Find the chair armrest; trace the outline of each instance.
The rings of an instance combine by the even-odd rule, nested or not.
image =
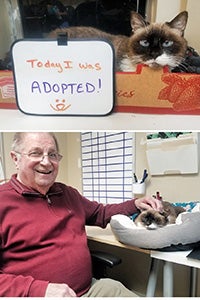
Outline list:
[[[101,263],[102,263],[106,266],[110,267],[111,268],[121,263],[121,258],[118,257],[110,253],[99,251],[91,251],[91,255],[94,262],[95,261]]]

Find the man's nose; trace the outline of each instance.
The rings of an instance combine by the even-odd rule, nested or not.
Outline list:
[[[51,163],[51,161],[48,154],[43,154],[43,156],[41,158],[40,163]]]

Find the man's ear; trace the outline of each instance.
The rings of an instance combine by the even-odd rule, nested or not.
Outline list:
[[[19,158],[16,152],[15,151],[11,151],[10,153],[11,157],[14,162],[17,169],[18,169],[18,164]]]

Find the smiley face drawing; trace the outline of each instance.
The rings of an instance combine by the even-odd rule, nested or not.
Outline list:
[[[71,105],[71,104],[66,105],[65,102],[67,101],[64,99],[61,100],[57,99],[55,101],[56,104],[54,105],[50,104],[51,108],[54,110],[59,112],[67,110]]]

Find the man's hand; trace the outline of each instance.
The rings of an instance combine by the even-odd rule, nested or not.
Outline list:
[[[76,293],[66,284],[63,284],[49,283],[46,290],[45,297],[76,297]]]
[[[163,208],[162,201],[157,199],[153,197],[144,196],[146,197],[136,199],[135,202],[136,207],[140,210],[154,209],[154,210],[162,212]]]

